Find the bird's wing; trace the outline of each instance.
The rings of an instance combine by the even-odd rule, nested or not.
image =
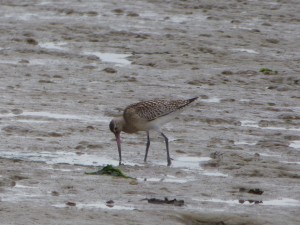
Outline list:
[[[186,106],[198,98],[191,98],[193,99],[183,100],[173,100],[157,99],[145,101],[133,104],[128,106],[124,111],[123,116],[126,121],[138,120],[142,120],[151,121],[163,116],[167,115],[178,110],[182,109]]]

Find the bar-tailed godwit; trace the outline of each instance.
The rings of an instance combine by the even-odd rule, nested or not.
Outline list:
[[[119,163],[120,165],[122,160],[121,151],[121,143],[120,134],[122,131],[126,133],[135,133],[139,131],[146,131],[147,135],[147,139],[146,150],[144,160],[146,163],[149,148],[150,144],[150,140],[149,131],[152,130],[158,131],[163,137],[165,141],[166,145],[167,155],[167,165],[170,166],[171,164],[171,160],[169,152],[168,138],[166,136],[161,130],[162,125],[170,121],[174,118],[187,106],[198,98],[197,97],[186,100],[173,100],[157,99],[139,102],[134,104],[132,104],[125,108],[124,112],[122,117],[112,119],[109,125],[110,130],[115,134],[119,155]]]

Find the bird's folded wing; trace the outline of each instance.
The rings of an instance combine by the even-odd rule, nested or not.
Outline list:
[[[180,109],[183,108],[191,102],[188,100],[174,100],[154,99],[156,100],[152,100],[141,102],[134,104],[128,106],[124,111],[123,116],[126,121],[133,121],[142,120],[151,121],[163,116],[167,115]]]

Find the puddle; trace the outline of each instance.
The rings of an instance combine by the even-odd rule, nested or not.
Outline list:
[[[220,103],[221,99],[220,99],[216,97],[212,97],[214,98],[205,99],[201,99],[202,102],[213,103]]]
[[[23,185],[16,183],[17,184],[13,187],[16,188],[21,188],[24,189],[22,188],[26,189],[30,189],[39,188],[37,187]]]
[[[64,62],[60,60],[56,60],[42,59],[30,59],[29,62],[29,64],[34,65],[53,65],[64,64]]]
[[[229,205],[236,204],[240,204],[239,201],[240,200],[225,200],[217,199],[201,200],[197,199],[197,201],[204,202],[220,203],[231,204]]]
[[[300,201],[298,200],[286,198],[281,198],[283,199],[279,199],[263,201],[263,205],[278,206],[292,206],[290,207],[294,206],[295,207],[300,206]]]
[[[291,107],[292,110],[296,112],[300,112],[300,107]]]
[[[291,127],[287,128],[283,127],[271,127],[273,126],[265,127],[260,127],[258,123],[258,122],[250,120],[241,120],[243,121],[239,121],[241,122],[241,126],[248,127],[258,128],[263,129],[273,130],[277,130],[294,131],[300,131],[300,128],[296,127]]]
[[[44,197],[44,195],[38,194],[19,193],[15,193],[13,194],[8,196],[4,195],[3,196],[2,198],[1,196],[1,201],[6,202],[17,202],[22,201],[29,198],[37,198]]]
[[[38,14],[30,13],[26,13],[8,14],[8,13],[3,16],[6,18],[16,18],[19,20],[37,20],[35,19],[39,18]],[[17,14],[17,17],[16,16]]]
[[[297,141],[292,141],[289,146],[290,147],[294,148],[298,150],[300,150],[300,140],[295,140]]]
[[[257,144],[257,142],[253,142],[241,141],[237,141],[233,143],[235,144],[233,145],[248,145],[253,146]]]
[[[254,29],[252,28],[256,26],[254,24],[250,24],[248,25],[252,27],[241,26],[239,25],[234,25],[233,28],[234,29],[248,30],[252,30]]]
[[[241,52],[245,52],[251,54],[258,54],[260,53],[256,51],[251,49],[236,48],[230,50]]]
[[[94,55],[100,58],[102,62],[113,63],[117,65],[118,66],[123,66],[130,65],[131,63],[130,61],[126,59],[128,57],[132,55],[130,54],[122,54],[110,53],[92,52],[86,52],[83,54],[88,55]]]
[[[47,163],[48,164],[68,164],[72,165],[93,166],[101,166],[109,164],[116,166],[120,163],[116,160],[109,159],[109,158],[86,154],[79,155],[75,153],[71,152],[64,152],[60,151],[56,152],[22,152],[4,151],[0,151],[0,157],[10,159],[17,159],[26,161],[43,162]],[[135,164],[125,163],[128,165],[137,165]]]
[[[51,121],[41,120],[37,120],[27,119],[29,120],[25,119],[17,119],[18,122],[25,123],[48,123]]]
[[[175,23],[181,23],[186,22],[191,20],[192,19],[186,16],[173,16],[169,18],[171,19],[170,20]]]
[[[62,64],[65,63],[60,60],[41,59],[31,59],[25,62],[21,62],[23,61],[23,59],[20,59],[16,60],[0,60],[0,64],[20,65],[30,65],[34,66],[45,65],[57,65]]]
[[[262,129],[276,130],[280,130],[293,131],[300,131],[300,128],[296,127],[287,128],[283,127],[259,127]]]
[[[194,170],[195,169],[200,170],[204,170],[200,167],[201,163],[206,162],[212,159],[209,157],[192,157],[186,156],[184,157],[177,157],[174,161],[173,159],[171,167],[177,167],[190,169]],[[164,163],[165,165],[165,162]]]
[[[248,127],[260,128],[257,122],[256,121],[246,120],[241,120],[243,121],[239,121],[241,122],[241,126]]]
[[[19,61],[17,60],[0,60],[0,64],[7,64],[14,65],[19,64]]]
[[[194,170],[203,170],[200,166],[202,162],[206,162],[212,159],[209,157],[198,157],[184,156],[182,157],[178,157],[173,160],[172,161],[171,167],[181,168],[185,169]],[[153,159],[152,163],[158,165],[166,165],[166,161],[154,161]]]
[[[24,112],[20,114],[16,115],[12,113],[4,114],[0,114],[0,118],[7,118],[12,117],[20,122],[31,122],[33,121],[37,123],[42,122],[49,122],[47,121],[40,120],[42,118],[48,119],[67,120],[77,120],[89,122],[109,122],[110,119],[105,117],[99,118],[101,117],[86,116],[80,115],[66,114],[62,114],[47,112],[39,111],[41,112]],[[29,117],[28,120],[23,117]],[[38,120],[33,120],[33,118],[37,118]]]
[[[261,156],[270,157],[282,157],[282,155],[275,154],[263,153],[257,153]]]
[[[41,198],[44,198],[45,196],[39,189],[38,187],[33,187],[21,185],[16,185],[16,186],[10,189],[7,189],[6,192],[2,194],[0,201],[5,202],[18,202],[30,199],[31,201],[35,199],[37,200]]]
[[[62,46],[66,46],[68,44],[64,42],[56,42],[58,43],[52,42],[46,42],[44,43],[39,43],[39,45],[42,49],[43,48],[51,50],[67,50],[67,48]]]
[[[120,210],[135,210],[135,208],[131,206],[124,206],[116,205],[108,206],[104,203],[100,202],[95,202],[97,203],[75,203],[77,204],[73,206],[69,206],[66,204],[57,204],[51,205],[57,208],[64,208],[71,207],[75,207],[79,209],[103,209]]]
[[[85,121],[102,122],[107,122],[111,119],[107,118],[103,119],[105,118],[100,119],[99,117],[87,116],[78,115],[68,114],[62,114],[47,112],[24,112],[21,114],[19,115],[38,117],[43,117],[55,119],[70,120],[78,120]]]
[[[219,172],[203,172],[203,175],[207,176],[222,177],[228,177],[228,174],[226,174]]]
[[[281,163],[292,164],[299,164],[300,166],[300,162],[296,162],[286,161],[281,161]]]
[[[152,11],[145,11],[140,14],[141,18],[145,19],[156,20],[154,21],[162,20],[163,18],[161,15],[156,12]]]
[[[189,22],[189,25],[194,24],[198,25],[200,20],[201,21],[206,20],[207,17],[201,14],[186,15],[168,15],[167,17],[168,19],[166,20],[161,14],[151,11],[142,12],[140,16],[144,19],[149,19],[153,21],[162,21],[160,20],[170,21],[174,23],[185,23]]]
[[[251,100],[249,99],[240,99],[239,101],[244,103],[251,102]]]
[[[196,180],[195,179],[194,177],[190,177],[180,178],[174,176],[168,175],[166,176],[165,176],[161,178],[138,178],[136,179],[140,182],[162,182],[179,183],[184,183],[192,181]]]
[[[280,198],[282,199],[267,200],[263,201],[265,200],[228,200],[214,199],[206,200],[196,200],[202,202],[203,202],[222,203],[232,205],[256,205],[275,206],[292,207],[296,207],[300,206],[300,201],[298,200],[286,198]]]
[[[201,14],[197,14],[196,16],[196,14],[192,16],[178,15],[171,16],[169,19],[174,23],[189,23],[189,25],[195,24],[195,25],[201,21],[206,20],[207,17]]]
[[[196,179],[196,178],[192,176],[188,176],[184,178],[179,178],[174,176],[168,175],[167,176],[163,176],[160,178],[156,177],[148,178],[138,178],[136,179],[140,182],[159,182],[176,183],[186,183],[191,181],[195,181]],[[223,177],[229,177],[227,176],[229,175],[218,172],[203,172],[202,175],[206,176]]]
[[[39,162],[43,162],[47,164],[67,164],[71,165],[92,166],[104,166],[110,164],[114,166],[119,166],[119,161],[95,155],[85,154],[77,154],[73,152],[65,152],[61,151],[53,152],[44,151],[40,152],[35,152],[21,151],[17,152],[9,151],[0,151],[0,157],[10,159],[15,159],[27,161]],[[202,162],[206,162],[210,160],[210,157],[180,157],[173,161],[171,167],[180,168],[187,171],[194,170],[201,171],[201,173],[206,176],[211,176],[226,177],[229,175],[221,173],[217,171],[204,171],[200,166]],[[160,178],[147,178],[147,181],[158,182],[160,181],[165,182],[183,183],[195,180],[193,177],[188,177],[183,179],[172,176],[167,176]],[[131,166],[140,165],[138,166],[143,166],[143,164],[133,163],[127,162],[124,164]],[[159,165],[165,165],[165,162],[161,161],[155,164]],[[144,180],[144,178],[140,178],[140,180]]]
[[[56,171],[67,172],[82,171],[84,170],[80,168],[72,169],[58,169],[50,167],[47,168],[42,169],[45,170],[51,170]]]

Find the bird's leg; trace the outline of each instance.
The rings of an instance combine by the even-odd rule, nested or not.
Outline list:
[[[150,146],[150,140],[149,131],[147,131],[147,138],[146,149],[145,153],[144,162],[148,161],[147,160],[148,151]]]
[[[122,161],[121,152],[119,150],[119,166],[122,165]]]
[[[167,155],[167,162],[168,164],[166,165],[170,166],[171,164],[171,160],[170,156],[169,151],[168,139],[162,131],[161,134],[163,137],[164,137],[166,145]]]

